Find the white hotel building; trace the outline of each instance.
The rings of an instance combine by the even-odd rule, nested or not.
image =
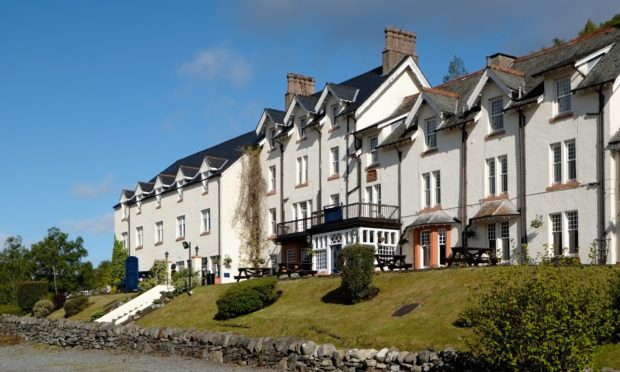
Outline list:
[[[145,271],[168,250],[171,262],[181,263],[188,258],[179,241],[188,240],[201,248],[192,260],[218,275],[222,282],[231,281],[243,259],[231,221],[235,206],[243,146],[261,146],[261,162],[268,190],[265,200],[267,250],[265,256],[268,265],[284,262],[305,262],[324,275],[336,272],[335,259],[343,247],[355,240],[376,246],[377,253],[406,255],[416,269],[444,266],[453,246],[492,247],[503,264],[516,261],[523,243],[528,243],[529,256],[575,255],[588,264],[593,254],[596,262],[612,264],[620,262],[618,176],[620,169],[620,44],[620,29],[612,28],[519,58],[499,52],[487,58],[484,69],[432,88],[417,65],[416,34],[388,27],[382,65],[340,83],[328,83],[318,92],[311,77],[288,73],[284,109],[265,109],[254,131],[178,161],[147,183],[138,183],[136,190],[124,191],[115,209],[115,233],[139,259],[140,270]],[[222,266],[223,256],[233,259],[229,269]],[[309,240],[314,254],[307,254]]]

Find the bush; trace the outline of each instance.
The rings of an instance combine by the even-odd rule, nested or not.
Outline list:
[[[93,321],[105,315],[106,313],[103,311],[97,311],[92,314],[91,315],[91,321]]]
[[[266,277],[262,278],[252,279],[239,283],[233,285],[220,296],[216,302],[218,309],[215,319],[222,320],[232,318],[253,312],[268,306],[276,301],[281,292],[276,292],[277,282],[277,277]]]
[[[46,317],[54,311],[54,305],[52,301],[45,299],[36,302],[33,308],[33,313],[34,317],[38,318],[42,318]]]
[[[65,314],[65,318],[68,318],[79,313],[85,309],[88,305],[88,301],[87,297],[83,296],[72,298],[66,301],[64,305]]]
[[[576,267],[530,267],[520,266],[501,271],[490,283],[488,287],[475,292],[472,305],[460,315],[473,327],[474,335],[468,341],[469,348],[492,370],[534,370],[557,371],[582,370],[591,364],[596,345],[606,341],[611,334],[613,324],[611,296],[609,282],[611,270],[596,268],[583,269]]]
[[[354,244],[345,247],[339,257],[338,266],[341,272],[342,281],[340,289],[346,301],[353,304],[371,298],[378,290],[372,286],[372,282],[374,270],[374,247],[369,245]]]
[[[54,306],[54,310],[57,310],[63,307],[65,303],[66,299],[66,294],[61,292],[62,293],[57,293],[53,295],[52,300]]]
[[[615,342],[620,342],[620,271],[616,271],[616,273],[612,279],[610,280],[610,284],[613,304],[612,305],[612,309],[614,313],[615,322],[614,339]]]
[[[17,296],[18,304],[23,311],[27,312],[31,312],[35,303],[41,299],[47,294],[48,290],[48,281],[25,281],[18,283],[17,291]]]
[[[183,268],[172,274],[172,283],[175,288],[181,290],[187,290],[188,286],[189,268]],[[192,288],[194,288],[200,283],[199,275],[198,271],[194,270],[192,272]]]

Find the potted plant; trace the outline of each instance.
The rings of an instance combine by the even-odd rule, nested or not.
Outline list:
[[[223,265],[228,269],[232,268],[231,267],[232,259],[229,255],[226,255],[223,260]]]
[[[530,224],[532,228],[540,228],[543,224],[543,222],[542,215],[536,215],[534,219],[532,220]]]

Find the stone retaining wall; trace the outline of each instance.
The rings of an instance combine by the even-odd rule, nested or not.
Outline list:
[[[172,328],[142,328],[134,325],[120,326],[64,320],[52,320],[2,315],[0,319],[0,333],[20,335],[28,341],[77,348],[114,350],[200,358],[219,363],[231,363],[244,366],[265,367],[294,371],[449,371],[476,370],[476,364],[468,354],[449,349],[441,351],[425,350],[416,353],[385,348],[380,350],[366,349],[337,350],[332,344],[317,344],[313,342],[296,338],[251,338],[243,335],[221,332],[195,331]]]

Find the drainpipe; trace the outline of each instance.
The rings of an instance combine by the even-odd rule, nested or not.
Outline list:
[[[519,153],[519,168],[518,172],[519,176],[519,188],[518,192],[519,198],[519,208],[521,215],[521,244],[528,244],[527,227],[527,202],[526,197],[527,193],[526,188],[526,162],[525,131],[526,118],[520,107],[518,111],[519,127],[518,149]],[[521,253],[520,262],[524,263],[525,259],[523,249],[518,249]]]
[[[128,256],[131,256],[131,248],[130,250],[131,242],[131,228],[130,219],[131,213],[130,215],[131,209],[130,210],[131,203],[127,203],[127,244],[128,246],[126,247],[128,251]]]
[[[280,193],[279,191],[280,197],[280,208],[281,212],[280,215],[281,219],[281,223],[285,223],[284,206],[284,198],[283,194],[284,188],[283,190],[284,180],[284,147],[283,143],[278,141],[279,140],[274,140],[274,142],[278,143],[280,152],[280,183]]]
[[[467,155],[467,144],[468,134],[466,128],[466,123],[461,124],[461,132],[462,136],[461,141],[461,167],[460,171],[461,175],[461,201],[460,199],[461,215],[460,217],[461,223],[462,247],[466,248],[468,246],[467,237],[466,231],[468,227],[467,220]]]
[[[598,134],[597,139],[597,167],[599,192],[598,195],[598,214],[597,218],[599,247],[598,262],[600,264],[606,264],[607,260],[606,248],[605,217],[605,179],[604,175],[605,171],[605,157],[604,134],[604,109],[605,99],[602,85],[600,85],[597,90],[598,94],[598,126],[597,130]]]
[[[402,180],[402,169],[401,165],[402,161],[402,153],[397,144],[396,148],[398,159],[398,165],[397,169],[398,173],[397,178],[397,187],[398,209],[398,219],[402,227],[401,215],[402,203],[402,188],[401,184]],[[399,242],[404,238],[404,230],[399,232],[400,237]],[[400,245],[400,253],[402,256],[402,242]]]
[[[322,211],[322,133],[320,128],[313,126],[313,127],[318,134],[318,140],[319,144],[318,151],[318,165],[319,181],[319,185],[317,195],[317,211]]]
[[[345,150],[346,158],[346,162],[345,167],[346,165],[345,173],[346,171],[345,178],[345,205],[349,205],[349,149],[350,145],[349,142],[350,128],[349,121],[349,117],[347,114],[347,129],[345,141],[346,141],[346,146]]]
[[[221,205],[221,173],[218,177],[217,186],[218,184],[218,194],[217,198],[218,212],[218,254],[219,259],[218,268],[218,274],[221,279],[221,263],[223,259],[222,255],[221,246],[221,240],[222,232],[221,225],[222,227],[221,218],[222,220],[221,213],[222,210]],[[191,257],[191,251],[190,255]],[[191,250],[191,246],[190,249]]]

